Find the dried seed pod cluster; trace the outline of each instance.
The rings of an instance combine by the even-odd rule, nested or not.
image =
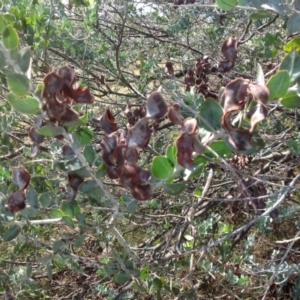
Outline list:
[[[89,89],[81,87],[76,85],[76,76],[74,70],[66,66],[59,69],[58,72],[52,72],[47,75],[44,79],[44,87],[42,95],[45,100],[43,108],[50,120],[60,122],[66,122],[75,121],[78,117],[78,113],[71,108],[73,101],[77,103],[84,104],[93,104],[94,98],[90,93]]]
[[[125,112],[128,122],[131,126],[126,134],[124,129],[119,129],[111,112],[107,110],[100,120],[101,127],[106,133],[101,142],[102,152],[102,156],[107,168],[107,174],[110,179],[118,179],[120,184],[131,189],[133,196],[138,200],[146,200],[152,197],[152,192],[149,180],[151,175],[149,171],[139,166],[138,162],[140,151],[146,147],[150,141],[151,135],[155,134],[159,120],[166,115],[175,124],[181,125],[182,133],[176,141],[178,163],[184,167],[190,167],[193,163],[192,156],[193,152],[201,153],[203,148],[197,137],[198,129],[197,120],[193,118],[182,119],[179,113],[179,107],[177,103],[169,107],[162,96],[159,92],[153,92],[148,99],[145,105],[140,106],[138,110],[140,114],[135,114],[131,111],[131,107],[127,106]],[[133,120],[133,115],[139,115],[139,118]],[[150,119],[153,123],[150,127]]]
[[[250,81],[242,78],[238,78],[228,83],[221,97],[221,106],[223,107],[222,126],[228,134],[229,138],[228,141],[236,151],[243,151],[253,149],[252,136],[255,128],[258,123],[266,118],[268,114],[268,110],[266,106],[269,96],[269,91],[267,87],[256,84],[250,83]],[[232,114],[244,109],[246,104],[246,98],[248,95],[252,96],[253,100],[258,104],[248,112],[248,116],[250,119],[251,125],[250,129],[235,128],[231,121]]]
[[[223,44],[221,50],[225,58],[226,59],[220,62],[218,67],[218,71],[222,73],[227,72],[229,72],[234,67],[236,58],[237,58],[238,48],[238,42],[236,38],[232,37],[226,39]]]
[[[25,208],[26,204],[25,203],[26,198],[25,191],[29,184],[31,177],[28,171],[22,167],[17,167],[19,168],[14,168],[12,174],[12,181],[18,186],[18,190],[17,190],[9,196],[8,201],[8,209],[11,213],[15,213]]]

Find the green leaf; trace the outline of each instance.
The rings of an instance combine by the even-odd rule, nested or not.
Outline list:
[[[52,201],[52,196],[50,192],[47,192],[40,194],[39,199],[40,202],[43,207],[49,207],[51,205]]]
[[[51,264],[47,264],[46,266],[47,274],[49,279],[52,279],[52,274],[53,276]]]
[[[250,14],[249,19],[254,20],[256,20],[268,18],[272,16],[272,13],[269,12],[265,10],[257,10],[259,11],[255,11],[255,12]]]
[[[269,95],[270,100],[277,99],[278,99],[284,96],[287,92],[290,85],[290,77],[288,71],[284,70],[278,72],[270,78],[266,85],[268,88],[270,92],[270,97]]]
[[[18,96],[25,96],[27,95],[29,91],[30,83],[29,79],[25,76],[21,74],[14,73],[12,74],[7,75],[7,81],[8,87],[12,93],[13,93]]]
[[[296,37],[298,38],[295,38],[290,41],[286,44],[284,45],[283,50],[287,52],[292,52],[290,51],[295,50],[299,51],[300,49],[300,37]]]
[[[221,128],[221,119],[223,112],[222,108],[219,103],[216,100],[209,98],[201,105],[201,107],[199,112],[200,116],[207,122],[205,122],[200,119],[200,126],[209,131],[218,130],[222,129]],[[210,126],[206,125],[208,123]]]
[[[174,183],[172,184],[164,184],[164,186],[163,187],[165,192],[171,195],[177,195],[181,193],[185,188],[186,184],[184,183]]]
[[[168,146],[166,152],[166,156],[169,160],[174,166],[177,165],[177,161],[176,154],[177,149],[175,145],[171,144],[169,145]]]
[[[63,216],[62,219],[63,222],[71,228],[75,227],[74,226],[74,224],[72,218],[71,218],[68,216]]]
[[[124,271],[122,271],[118,272],[118,273],[114,275],[113,279],[117,284],[122,285],[124,284],[131,279]]]
[[[233,225],[228,223],[219,222],[218,225],[218,230],[219,234],[226,234],[232,231],[233,229]]]
[[[64,122],[64,126],[69,128],[66,130],[70,133],[74,131],[79,125],[83,125],[87,123],[88,119],[88,115],[86,115],[88,114],[84,115],[73,121],[68,122]]]
[[[35,96],[40,99],[42,99],[42,94],[44,86],[41,82],[39,85],[38,83],[34,92]]]
[[[74,247],[78,247],[77,248],[81,247],[85,239],[86,235],[84,234],[83,234],[79,236],[74,240]]]
[[[3,17],[1,13],[0,16],[0,36],[2,34],[5,28],[5,22]]]
[[[17,32],[13,27],[14,26],[10,25],[6,27],[3,32],[3,43],[6,49],[8,50],[12,50],[17,48],[19,43],[19,38]]]
[[[63,217],[63,212],[61,210],[57,209],[52,209],[50,213],[50,216],[53,218],[59,218]]]
[[[288,33],[294,33],[300,31],[300,14],[298,12],[294,12],[289,18],[287,22],[286,28],[287,28]]]
[[[1,49],[0,50],[0,69],[5,69],[5,68],[7,64],[5,56]]]
[[[21,215],[26,218],[31,218],[37,216],[40,212],[40,210],[35,208],[29,207],[25,207],[24,209],[20,211],[20,215]]]
[[[14,24],[15,22],[15,17],[11,14],[7,12],[6,13],[2,15],[5,21],[11,24]]]
[[[53,244],[52,249],[54,253],[56,253],[62,248],[63,244],[64,243],[60,240],[56,240]]]
[[[7,100],[14,110],[24,114],[34,114],[38,112],[39,110],[39,104],[37,100],[35,98],[28,96],[24,98],[21,98],[11,93],[6,94]]]
[[[130,214],[134,214],[138,208],[138,202],[137,200],[133,198],[131,202],[129,202],[126,206],[126,212],[128,212]]]
[[[280,70],[285,70],[289,72],[291,83],[292,84],[296,81],[299,76],[300,78],[300,59],[299,52],[295,50],[293,50],[285,57],[280,65],[279,71]]]
[[[60,209],[64,216],[70,216],[68,217],[73,218],[75,214],[74,213],[73,207],[71,203],[72,202],[68,202],[64,200],[63,200],[60,205]]]
[[[106,170],[106,164],[102,163],[98,168],[96,172],[97,177],[100,178],[104,176],[105,176],[107,171]]]
[[[162,287],[162,283],[161,279],[160,279],[156,277],[157,278],[154,278],[152,283],[153,287],[157,290],[160,290]]]
[[[81,213],[79,213],[75,215],[76,220],[78,221],[80,225],[85,226],[86,224],[84,215]]]
[[[202,189],[201,189],[197,187],[194,191],[193,193],[195,195],[193,196],[200,197],[202,196]]]
[[[45,136],[52,137],[57,136],[63,134],[65,132],[64,128],[59,126],[46,125],[42,127],[35,130],[40,134]]]
[[[106,264],[104,267],[107,274],[108,275],[110,276],[113,275],[117,274],[119,272],[119,268],[117,264],[115,263],[108,263],[110,264]]]
[[[217,0],[217,5],[222,9],[226,11],[228,11],[232,9],[237,5],[238,1],[236,0]]]
[[[86,180],[88,181],[84,181],[79,187],[79,192],[86,194],[93,193],[96,188],[98,187],[97,183],[93,180]]]
[[[69,173],[72,174],[76,174],[81,177],[83,178],[90,177],[90,174],[88,170],[84,167],[79,167],[78,169],[78,164],[73,164],[75,165],[69,165],[70,169]]]
[[[77,141],[79,146],[82,146],[90,144],[92,140],[93,136],[93,132],[86,127],[80,127],[75,133],[75,137]]]
[[[17,63],[22,72],[27,73],[25,72],[30,72],[31,62],[31,55],[30,51],[31,47],[26,47],[22,49],[19,52]]]
[[[81,211],[80,210],[79,204],[78,204],[77,200],[73,200],[75,201],[70,202],[72,208],[75,216],[78,214],[80,214]]]
[[[180,289],[177,287],[173,286],[172,289],[173,294],[176,296],[178,296],[180,293]]]
[[[168,158],[160,156],[158,156],[154,158],[151,166],[151,171],[152,173],[157,179],[162,180],[166,180],[172,176],[174,170]]]
[[[16,238],[19,234],[21,230],[21,227],[20,226],[15,224],[16,225],[12,225],[3,235],[3,240],[7,242],[12,240]]]
[[[30,186],[27,192],[26,197],[27,201],[31,207],[36,208],[38,207],[38,203],[37,192],[31,187]]]
[[[231,149],[229,149],[225,141],[215,141],[210,144],[210,148],[216,152],[220,157],[225,158],[229,158],[232,154],[232,153]],[[203,151],[203,155],[204,155],[211,158],[216,158],[216,157],[209,149],[205,149],[204,153]]]
[[[150,269],[149,265],[148,265],[144,267],[140,270],[139,274],[139,278],[142,280],[144,280],[148,279],[149,275],[149,269]]]
[[[288,93],[284,95],[284,97],[280,99],[281,104],[285,107],[288,108],[296,108],[300,107],[300,98],[297,93],[296,91],[289,91]]]
[[[91,145],[87,145],[84,149],[83,154],[85,158],[90,165],[92,165],[95,160],[96,156],[95,150],[94,149]]]
[[[189,169],[185,169],[184,174],[184,180],[186,181],[194,177],[199,177],[202,173],[205,166],[207,162],[207,159],[202,156],[196,156],[194,160],[194,164],[192,168]]]

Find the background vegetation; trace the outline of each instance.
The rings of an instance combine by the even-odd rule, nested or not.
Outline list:
[[[173,1],[151,0],[130,1],[70,0],[3,0],[0,5],[0,205],[0,292],[8,299],[59,299],[300,299],[299,234],[299,176],[300,38],[300,1],[262,0]],[[110,138],[118,128],[119,150],[107,159],[107,148],[111,150]],[[120,165],[123,173],[111,176]],[[188,143],[180,143],[182,136],[188,137]]]

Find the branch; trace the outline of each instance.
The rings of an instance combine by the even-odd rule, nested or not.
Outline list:
[[[246,230],[253,225],[259,221],[264,217],[268,215],[284,201],[292,190],[293,190],[297,182],[299,181],[300,177],[300,172],[286,188],[279,199],[269,208],[263,213],[259,216],[254,219],[243,226],[235,230],[221,238],[205,246],[199,247],[193,250],[185,252],[181,254],[175,255],[173,255],[159,259],[161,261],[165,261],[170,260],[174,258],[182,257],[196,253],[200,251],[206,251],[213,247],[215,247],[219,245],[230,238],[231,238],[245,230]]]

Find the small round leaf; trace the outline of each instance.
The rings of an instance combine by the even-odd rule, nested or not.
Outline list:
[[[36,129],[37,132],[42,135],[50,137],[57,136],[63,134],[64,132],[65,131],[63,127],[57,126],[56,126],[47,125],[40,128]]]
[[[208,98],[202,104],[199,112],[201,116],[206,122],[202,120],[200,120],[200,126],[209,131],[222,129],[221,128],[221,119],[223,112],[223,110],[219,103],[213,99],[209,98]]]
[[[28,96],[24,98],[21,98],[17,96],[12,93],[8,93],[7,95],[7,99],[10,104],[13,108],[15,110],[21,113],[26,114],[34,114],[38,112],[39,108],[39,104],[37,100],[35,98]]]
[[[9,74],[7,77],[7,83],[9,88],[11,92],[18,96],[26,96],[29,90],[30,84],[30,83],[29,79],[25,76],[21,74],[13,73],[14,74]]]
[[[93,136],[93,132],[86,127],[81,127],[75,132],[75,136],[77,141],[79,145],[80,146],[87,145],[91,143]]]
[[[21,227],[20,226],[15,224],[16,225],[12,225],[3,235],[3,240],[7,242],[12,240],[16,238],[20,232],[21,231]]]
[[[286,94],[288,89],[290,85],[290,77],[288,71],[282,70],[273,75],[267,83],[267,86],[270,92],[269,100],[278,99],[282,97]]]
[[[157,179],[162,180],[167,180],[173,173],[173,167],[168,159],[168,158],[160,156],[154,158],[152,163],[151,168],[152,173]]]
[[[3,32],[3,43],[6,49],[8,50],[12,50],[18,47],[19,42],[19,38],[17,32],[13,27],[14,26],[10,25],[6,27]]]

